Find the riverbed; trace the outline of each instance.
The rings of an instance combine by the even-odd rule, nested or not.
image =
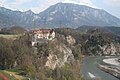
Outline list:
[[[103,59],[111,58],[109,57],[85,57],[83,60],[82,64],[81,73],[85,80],[96,80],[94,79],[101,80],[119,80],[119,79],[111,75],[110,74],[103,71],[98,68],[99,64],[103,62]]]

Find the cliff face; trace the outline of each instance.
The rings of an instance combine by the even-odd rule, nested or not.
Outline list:
[[[90,46],[85,49],[86,50],[85,53],[87,55],[95,55],[106,56],[119,55],[120,53],[120,44],[115,43],[111,42],[111,43],[103,45],[103,46],[100,45]],[[86,45],[82,45],[85,46],[89,44],[84,44]]]
[[[65,63],[69,63],[74,61],[74,57],[72,53],[72,50],[64,44],[62,43],[58,43],[58,41],[57,40],[53,40],[55,41],[50,43],[55,46],[52,47],[52,49],[50,49],[50,52],[47,58],[47,60],[45,64],[45,66],[50,67],[48,68],[55,69],[57,67],[62,67]]]
[[[78,49],[79,48],[79,50],[80,50],[82,54],[87,55],[93,55],[106,56],[115,55],[119,55],[120,53],[120,37],[117,35],[110,32],[106,30],[107,31],[104,31],[100,29],[92,28],[94,29],[87,29],[89,30],[85,33],[82,32],[77,30],[67,29],[57,29],[56,31],[61,34],[67,37],[62,41],[65,41],[66,40],[67,45],[70,46],[71,50],[73,47]],[[79,46],[80,47],[75,47],[78,46],[79,44]]]
[[[87,33],[85,34],[87,34],[87,38],[82,46],[83,46],[84,50],[85,53],[89,55],[95,55],[106,56],[115,55],[119,55],[120,53],[120,37],[109,32],[102,32],[98,30],[94,30],[94,31]]]
[[[99,45],[100,50],[98,54],[103,55],[119,55],[120,49],[120,44],[112,43],[108,44],[103,46],[104,47],[100,46]]]
[[[66,36],[67,43],[71,45],[73,45],[77,42],[76,41],[71,35],[67,35],[69,36]]]

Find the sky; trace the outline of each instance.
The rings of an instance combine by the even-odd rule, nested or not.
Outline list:
[[[80,3],[84,3],[85,5],[97,7],[97,8],[106,10],[106,11],[115,16],[119,18],[120,18],[120,0],[0,0],[0,6],[5,7],[9,9],[23,11],[31,10],[35,13],[38,13],[45,10],[46,9],[50,6],[63,1],[72,1]]]

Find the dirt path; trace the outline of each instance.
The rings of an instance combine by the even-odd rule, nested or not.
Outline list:
[[[3,71],[9,74],[11,76],[13,76],[17,79],[15,80],[20,80],[25,79],[23,76],[17,75],[15,72]]]
[[[10,80],[10,79],[0,72],[0,77],[4,80]]]

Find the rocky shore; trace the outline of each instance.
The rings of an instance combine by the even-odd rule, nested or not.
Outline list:
[[[118,58],[108,58],[110,59],[105,59],[104,58],[103,63],[106,63],[106,65],[99,64],[99,66],[98,67],[102,70],[114,76],[119,79],[120,79],[120,69],[119,64],[120,64],[117,59]]]

